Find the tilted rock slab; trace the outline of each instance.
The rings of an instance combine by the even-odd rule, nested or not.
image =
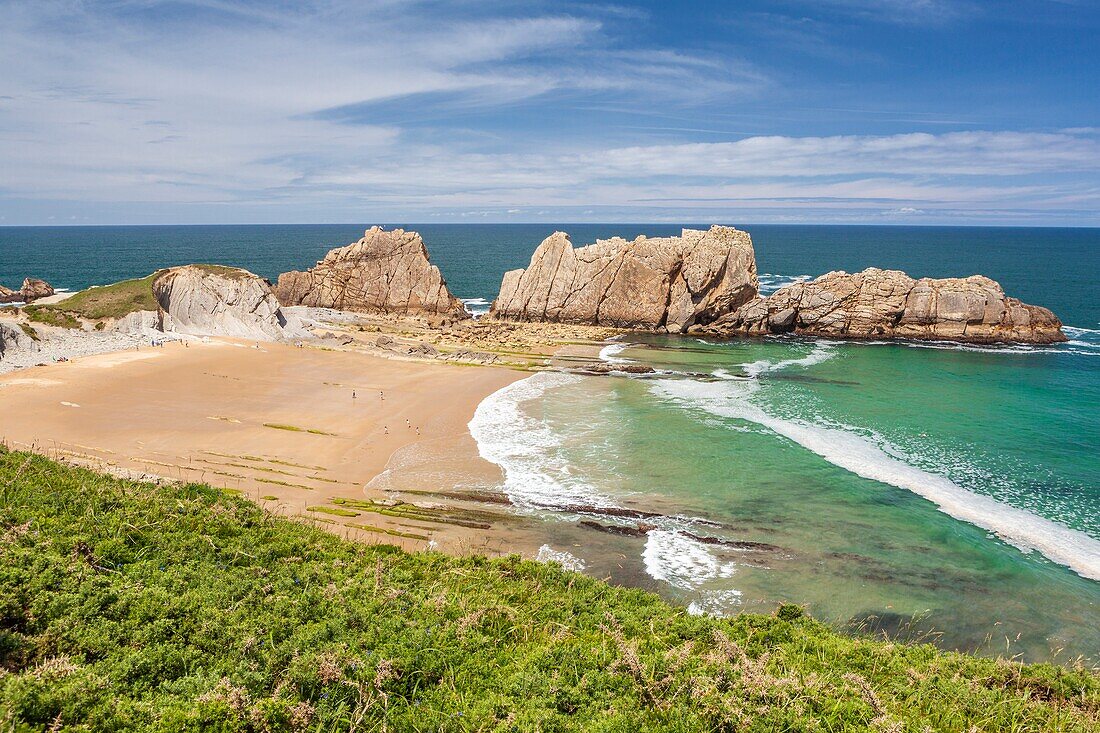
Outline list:
[[[167,270],[152,282],[153,293],[162,311],[159,327],[165,331],[195,335],[225,336],[264,341],[303,337],[309,335],[295,322],[289,322],[283,313],[268,281],[245,270],[227,267],[204,265],[188,265]]]
[[[680,237],[652,238],[641,236],[631,241],[616,237],[575,249],[567,233],[555,232],[537,247],[528,268],[505,273],[499,294],[490,311],[491,317],[504,320],[561,322],[626,328],[682,332],[692,325],[708,323],[756,297],[758,284],[753,246],[748,233],[730,227],[716,226],[707,231],[684,229]]]
[[[305,272],[295,271],[280,274],[275,291],[278,301],[285,306],[310,306],[343,310],[392,313],[404,315],[443,315],[455,318],[469,318],[468,314],[461,302],[451,294],[438,268],[430,263],[427,250],[419,233],[396,229],[388,232],[376,226],[365,232],[364,237],[357,242],[332,250],[313,268]]]
[[[0,359],[4,358],[6,354],[10,355],[18,351],[38,351],[38,344],[17,324],[0,322]]]
[[[871,268],[858,273],[831,272],[812,281],[784,287],[766,298],[757,298],[696,332],[720,335],[786,333],[852,339],[896,338],[984,343],[1009,342],[1044,344],[1065,341],[1061,323],[1050,310],[1007,297],[999,283],[983,276],[939,279],[914,279],[900,271]]]

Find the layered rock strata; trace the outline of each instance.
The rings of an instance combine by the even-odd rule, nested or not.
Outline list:
[[[204,265],[191,265],[168,269],[153,281],[153,292],[162,312],[156,324],[161,330],[184,334],[222,336],[268,341],[305,336],[304,329],[284,315],[268,281],[247,271],[234,268]],[[153,326],[155,321],[143,312],[135,326]]]
[[[757,279],[754,250],[748,233],[729,227],[715,226],[707,231],[684,229],[680,237],[652,238],[640,236],[631,241],[616,237],[575,249],[567,233],[555,232],[538,246],[527,269],[505,273],[500,292],[490,311],[491,317],[504,320],[558,322],[674,332],[679,333],[694,325],[709,323],[756,297]]]
[[[454,318],[470,317],[462,303],[451,294],[438,268],[430,263],[427,249],[419,234],[398,229],[386,231],[377,226],[369,229],[359,241],[331,251],[310,270],[286,272],[279,276],[275,291],[279,303],[285,306],[303,305],[343,310],[392,313],[402,315],[439,315]]]
[[[900,271],[871,268],[858,273],[831,272],[812,281],[790,285],[765,298],[756,298],[702,328],[693,331],[720,336],[787,333],[849,339],[899,338],[984,343],[1007,342],[1044,344],[1065,341],[1061,323],[1050,310],[1006,296],[1000,284],[984,276],[940,279],[914,279]]]
[[[4,359],[5,355],[20,351],[37,351],[38,347],[36,340],[28,334],[17,324],[0,322],[0,359]]]

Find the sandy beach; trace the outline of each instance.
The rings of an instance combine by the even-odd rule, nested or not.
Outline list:
[[[492,519],[486,512],[460,508],[462,492],[479,492],[499,481],[499,469],[481,459],[466,426],[481,399],[527,374],[518,370],[390,359],[352,351],[216,339],[102,354],[0,375],[0,438],[11,447],[25,448],[117,473],[204,482],[239,491],[278,513],[304,516],[332,530],[361,540],[391,542],[412,549],[430,546],[456,551],[484,549]],[[436,480],[402,502],[386,489],[386,478],[406,465],[412,470],[447,464]]]

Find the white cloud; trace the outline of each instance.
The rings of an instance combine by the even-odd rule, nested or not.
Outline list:
[[[30,200],[140,206],[218,207],[227,221],[239,205],[268,208],[282,222],[323,210],[352,218],[366,207],[443,216],[540,216],[551,207],[573,207],[587,216],[595,207],[733,211],[765,205],[777,210],[832,212],[859,206],[908,217],[940,209],[1100,209],[1100,139],[1095,128],[1084,127],[1047,132],[983,131],[879,135],[753,136],[720,142],[613,145],[585,132],[516,144],[509,130],[478,133],[499,138],[495,147],[470,144],[459,129],[413,135],[400,123],[374,114],[372,105],[404,100],[415,119],[417,99],[456,94],[463,105],[508,115],[516,104],[555,92],[585,95],[606,107],[606,124],[632,130],[631,107],[734,100],[768,85],[767,74],[739,59],[612,42],[600,21],[556,12],[455,18],[441,14],[440,5],[377,0],[276,6],[217,0],[192,1],[185,21],[164,21],[164,3],[133,1],[99,6],[65,2],[0,5],[0,200]],[[861,12],[901,7],[904,3],[836,0]],[[567,126],[570,112],[545,105],[538,110]],[[333,110],[356,110],[356,124],[347,124]],[[946,3],[923,2],[916,7],[929,14]],[[8,219],[21,219],[18,203],[3,210]]]

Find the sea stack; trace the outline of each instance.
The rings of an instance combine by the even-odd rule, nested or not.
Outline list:
[[[262,341],[271,341],[287,338],[298,338],[309,335],[295,323],[288,322],[275,297],[268,281],[243,269],[209,265],[189,265],[166,270],[153,281],[152,290],[161,310],[160,323],[161,330],[184,334],[234,337]]]
[[[791,333],[802,335],[854,339],[896,338],[981,343],[1003,342],[1044,344],[1066,341],[1061,322],[1050,310],[1006,296],[1000,283],[980,275],[963,278],[915,279],[900,271],[871,268],[858,273],[831,272],[812,281],[784,287],[766,298],[757,298],[695,332],[721,336]]]
[[[757,296],[757,277],[754,251],[749,233],[731,227],[713,226],[707,231],[684,229],[679,237],[651,238],[640,236],[631,241],[616,237],[575,249],[568,235],[560,231],[551,235],[536,248],[528,268],[505,273],[499,295],[491,308],[491,317],[504,320],[560,322],[679,333],[695,325],[708,324]]]
[[[366,231],[363,238],[344,247],[333,249],[313,268],[304,272],[292,271],[280,275],[275,290],[279,303],[285,306],[299,305],[357,311],[390,313],[415,316],[422,315],[468,318],[468,314],[461,302],[451,294],[438,268],[430,263],[427,249],[419,233],[397,229],[389,231],[376,226]]]
[[[46,281],[34,278],[25,278],[19,291],[0,286],[0,303],[8,303],[19,302],[30,303],[36,300],[54,295],[54,288]]]

